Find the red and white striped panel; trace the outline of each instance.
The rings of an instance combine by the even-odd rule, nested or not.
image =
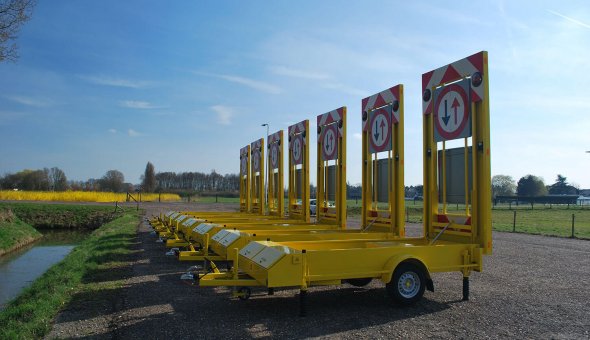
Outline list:
[[[254,142],[251,143],[251,155],[252,153],[251,161],[252,167],[251,165],[252,171],[252,172],[256,172],[260,171],[262,162],[263,161],[261,155],[261,150],[263,143],[263,139],[259,139]]]
[[[240,149],[240,172],[242,176],[246,176],[248,173],[248,154],[249,146],[246,146]]]
[[[278,131],[273,134],[269,135],[267,144],[269,145],[278,142],[280,142],[281,138],[281,131]]]
[[[305,120],[293,125],[292,125],[288,127],[288,134],[292,136],[293,135],[304,132],[305,131],[305,127],[307,120]]]
[[[344,111],[345,107],[342,107],[337,109],[321,115],[317,116],[317,126],[319,127],[333,123],[342,120],[344,117]],[[343,136],[343,129],[344,125],[342,123],[342,127],[338,127],[339,136]]]
[[[399,91],[400,93],[400,84],[373,95],[362,99],[362,112],[367,112],[376,108],[384,106],[391,103],[400,98]],[[399,122],[399,108],[398,111],[393,113],[393,123],[395,124]],[[367,129],[369,119],[366,119],[363,123],[363,132]],[[401,108],[401,102],[400,105]]]
[[[246,146],[240,149],[240,156],[245,156],[243,155],[247,156],[248,152],[248,147],[250,146]]]
[[[288,135],[292,137],[292,136],[305,132],[305,127],[308,120],[305,120],[293,125],[292,125],[288,127]],[[303,142],[305,145],[305,142],[306,138],[303,138]],[[289,148],[291,148],[291,145],[289,145]]]
[[[433,88],[443,83],[448,83],[471,75],[476,72],[480,72],[482,77],[487,77],[483,74],[484,68],[484,52],[482,51],[473,55],[437,69],[423,74],[422,77],[422,94],[427,89],[433,90]],[[484,98],[484,88],[483,84],[477,87],[471,87],[471,94],[472,102],[478,102]],[[423,101],[423,114],[428,114],[432,113],[433,102],[433,95],[432,92],[428,101]]]

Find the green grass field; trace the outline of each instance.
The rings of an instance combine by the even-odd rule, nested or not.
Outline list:
[[[112,289],[122,285],[120,281],[112,281],[104,279],[105,274],[116,273],[126,259],[133,252],[130,248],[136,236],[136,230],[139,220],[138,212],[128,211],[118,218],[96,230],[61,262],[55,265],[29,286],[0,313],[0,339],[36,339],[41,338],[50,330],[54,317],[66,303],[77,296],[95,294],[99,296],[102,291]]]
[[[582,238],[590,238],[590,206],[574,206],[548,205],[536,204],[533,210],[529,205],[513,206],[511,210],[508,205],[498,205],[492,209],[492,224],[495,231],[513,231],[514,210],[516,213],[516,219],[515,232],[567,237],[571,236],[572,215],[574,215],[575,229],[575,237]],[[423,201],[405,201],[406,215],[406,221],[414,223],[421,223],[423,218]],[[347,204],[347,216],[357,216],[361,214],[362,199],[348,199]],[[452,213],[465,211],[465,206],[461,204],[449,204],[446,210]],[[192,200],[201,203],[216,203],[216,197],[200,197]],[[218,197],[217,203],[239,203],[239,198],[228,198]]]

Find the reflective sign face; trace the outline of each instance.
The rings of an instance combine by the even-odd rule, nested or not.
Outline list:
[[[278,143],[272,143],[270,149],[270,160],[271,168],[274,169],[278,168],[279,164],[279,147]]]
[[[391,126],[392,128],[391,110],[391,106],[386,106],[386,107],[372,111],[369,115],[370,121],[370,125],[367,133],[369,133],[369,145],[371,153],[387,151],[392,150]]]
[[[435,124],[434,133],[435,141],[444,141],[467,137],[471,136],[471,128],[469,91],[470,85],[469,79],[465,79],[458,82],[439,88],[434,91],[434,126]]]
[[[293,137],[292,142],[292,153],[293,163],[297,165],[302,164],[303,156],[303,136],[300,134],[298,134]]]
[[[259,172],[260,170],[260,164],[261,162],[260,157],[261,155],[258,149],[254,151],[252,155],[252,171],[255,172]]]
[[[243,176],[247,175],[247,169],[248,171],[247,162],[248,160],[246,155],[242,155],[241,162],[241,173]]]
[[[322,148],[323,160],[332,160],[337,159],[338,140],[337,138],[338,134],[337,125],[332,123],[331,125],[327,125],[322,127],[323,131],[322,132],[323,137],[322,140]]]

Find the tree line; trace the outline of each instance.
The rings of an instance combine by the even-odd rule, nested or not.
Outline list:
[[[68,190],[83,191],[128,192],[140,191],[145,192],[180,192],[195,193],[212,192],[237,193],[239,189],[239,175],[235,174],[222,175],[213,170],[209,174],[198,172],[164,172],[156,173],[152,163],[148,162],[144,173],[141,177],[141,184],[137,185],[126,182],[123,173],[117,170],[108,170],[100,179],[91,178],[85,181],[76,181],[68,180],[64,171],[57,167],[34,170],[27,169],[14,173],[9,173],[0,177],[0,190],[50,191],[64,191]]]
[[[498,196],[528,196],[565,195],[575,195],[579,194],[580,189],[578,185],[568,183],[566,177],[560,174],[558,174],[554,184],[546,185],[541,177],[535,176],[530,174],[520,178],[517,183],[511,176],[503,175],[496,175],[492,177],[492,193],[494,198]]]

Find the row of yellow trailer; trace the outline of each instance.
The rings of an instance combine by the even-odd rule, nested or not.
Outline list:
[[[288,198],[285,212],[283,197],[283,131],[270,135],[266,145],[262,139],[240,149],[240,212],[169,212],[149,220],[154,229],[180,261],[194,261],[198,264],[182,277],[202,286],[232,286],[234,296],[244,299],[250,297],[252,287],[265,287],[271,292],[276,288],[290,287],[300,289],[301,314],[305,314],[306,292],[310,286],[348,284],[362,286],[374,279],[382,280],[392,301],[408,305],[419,300],[426,289],[434,291],[432,275],[438,272],[460,272],[463,278],[463,299],[468,300],[470,273],[483,270],[483,255],[492,254],[491,223],[490,142],[487,52],[483,51],[422,75],[423,159],[424,180],[423,187],[423,231],[421,237],[406,237],[404,219],[404,85],[397,85],[362,100],[362,201],[360,229],[346,228],[346,107],[317,116],[317,205],[315,222],[310,221],[309,192],[309,121],[305,120],[288,128]],[[447,203],[464,203],[464,212],[451,214],[447,210]],[[268,165],[268,191],[264,187],[265,158]],[[225,263],[227,270],[221,271],[218,263]]]

